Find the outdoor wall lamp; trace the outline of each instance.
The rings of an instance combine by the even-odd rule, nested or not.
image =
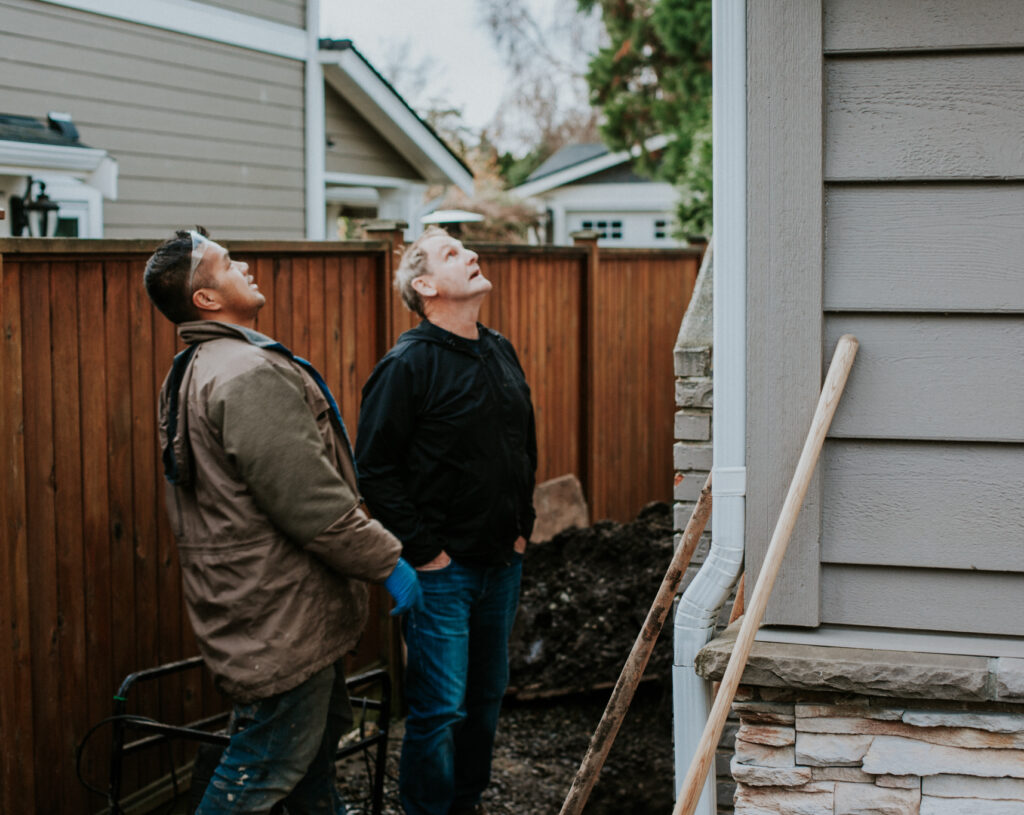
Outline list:
[[[55,230],[59,205],[47,196],[45,190],[45,181],[35,181],[29,176],[25,197],[12,196],[10,200],[11,218],[11,231],[13,236],[20,237],[27,231],[29,237],[51,237]],[[37,197],[32,198],[32,187],[38,184],[39,190]]]

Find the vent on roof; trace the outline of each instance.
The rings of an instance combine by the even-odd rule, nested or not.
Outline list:
[[[72,141],[78,141],[79,135],[76,127],[73,122],[70,114],[50,111],[47,116],[50,128],[58,132],[66,138]]]

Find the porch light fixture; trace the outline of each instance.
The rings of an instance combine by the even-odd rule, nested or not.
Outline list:
[[[10,200],[11,215],[12,221],[11,226],[12,236],[21,237],[27,231],[29,237],[51,237],[55,230],[59,205],[47,196],[45,190],[46,186],[44,181],[35,181],[29,176],[25,197],[12,196]],[[36,197],[32,197],[33,185],[38,185],[39,191]]]

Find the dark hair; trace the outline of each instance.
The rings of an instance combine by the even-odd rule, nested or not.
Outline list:
[[[162,314],[175,324],[200,319],[200,314],[191,300],[190,277],[192,250],[192,236],[188,230],[177,230],[174,237],[160,244],[147,262],[144,274],[144,284],[151,302]],[[204,227],[196,226],[195,231],[207,238],[209,234]]]

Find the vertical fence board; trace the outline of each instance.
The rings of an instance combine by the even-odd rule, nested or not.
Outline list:
[[[22,268],[23,374],[25,404],[32,407],[25,412],[25,467],[28,547],[33,556],[29,559],[29,586],[32,604],[31,633],[32,670],[34,683],[33,708],[35,787],[35,810],[41,812],[60,812],[59,787],[53,783],[51,774],[40,771],[49,765],[58,750],[53,736],[62,726],[60,719],[60,670],[58,648],[57,546],[55,529],[54,474],[54,439],[50,347],[51,343],[49,263],[43,263]]]
[[[112,671],[112,613],[109,486],[108,471],[108,432],[106,323],[104,309],[104,270],[100,262],[82,263],[78,275],[78,305],[83,318],[78,320],[79,376],[82,435],[82,544],[84,565],[85,618],[82,622],[86,652],[86,724],[97,722],[109,714],[108,699],[115,680]],[[107,765],[109,730],[97,735],[86,754],[85,771],[89,779],[102,779]]]
[[[31,644],[31,606],[26,519],[27,514],[24,435],[25,407],[23,392],[21,264],[8,263],[0,256],[0,323],[3,343],[0,356],[0,466],[6,474],[0,493],[0,548],[0,618],[3,622],[0,634],[0,662],[9,667],[0,683],[0,732],[5,734],[0,742],[0,811],[35,811],[34,733],[32,722],[34,703]]]
[[[138,639],[135,615],[134,540],[134,505],[132,443],[133,420],[131,381],[131,346],[128,265],[125,261],[108,261],[105,265],[104,313],[105,317],[107,418],[109,528],[111,579],[109,590],[114,602],[111,659],[115,685],[128,674],[141,666],[136,652]],[[131,789],[138,785],[137,762],[133,760],[125,768],[125,789]],[[102,700],[109,705],[117,687],[111,686]]]
[[[131,534],[134,556],[136,643],[137,668],[159,664],[159,626],[157,558],[157,513],[163,511],[162,494],[158,494],[155,424],[156,410],[153,362],[153,330],[154,312],[143,290],[133,279],[129,279],[130,353],[132,427],[132,485],[134,513]],[[135,700],[138,710],[159,711],[159,689],[150,682],[138,688]],[[147,753],[139,759],[142,776],[152,778],[158,774],[158,759]]]

